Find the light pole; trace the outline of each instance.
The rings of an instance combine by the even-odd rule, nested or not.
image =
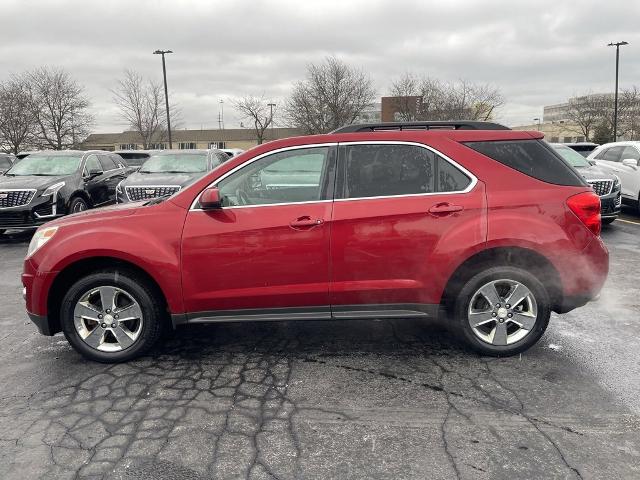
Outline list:
[[[224,102],[221,98],[219,101],[220,105],[219,120],[219,127],[221,128],[222,132],[222,137],[221,141],[222,145],[220,148],[225,148],[226,146],[225,138],[224,113]]]
[[[268,103],[268,105],[270,109],[270,120],[271,126],[272,140],[275,140],[274,128],[273,121],[273,110],[276,105],[275,103]]]
[[[537,130],[540,131],[540,122],[541,122],[540,118],[534,118],[533,121],[536,122],[537,122]]]
[[[616,46],[616,63],[615,86],[614,114],[613,138],[613,142],[617,141],[617,128],[618,106],[618,88],[619,66],[619,47],[623,45],[628,45],[628,42],[624,41],[618,42],[610,42],[607,46]]]
[[[162,63],[164,84],[165,100],[166,107],[167,125],[169,145],[169,149],[172,149],[172,142],[171,129],[168,96],[167,82],[166,71],[165,58],[165,54],[169,54],[174,53],[170,50],[157,50],[152,53],[162,55]]]

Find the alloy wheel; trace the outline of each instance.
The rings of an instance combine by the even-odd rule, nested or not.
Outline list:
[[[474,293],[470,302],[467,316],[469,325],[476,336],[485,343],[497,346],[503,346],[515,343],[526,337],[535,326],[538,314],[538,307],[534,296],[530,289],[518,281],[507,279],[501,279],[486,283]]]
[[[84,293],[77,302],[74,309],[74,325],[79,336],[90,347],[103,352],[115,352],[127,349],[137,341],[142,331],[144,320],[140,306],[131,294],[120,288],[112,286],[100,286]]]

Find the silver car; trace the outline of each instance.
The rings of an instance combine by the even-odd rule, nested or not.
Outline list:
[[[619,177],[621,184],[622,203],[634,205],[640,210],[640,141],[625,141],[623,142],[615,142],[602,145],[595,149],[587,158],[596,162],[596,164],[610,171]]]

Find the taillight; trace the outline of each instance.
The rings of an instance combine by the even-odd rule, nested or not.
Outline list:
[[[585,192],[572,196],[567,199],[567,204],[570,209],[583,223],[590,230],[596,235],[599,235],[601,231],[601,214],[600,216],[601,206],[600,199],[596,193],[592,192]]]

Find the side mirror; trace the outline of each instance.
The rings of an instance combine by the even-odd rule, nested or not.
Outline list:
[[[221,195],[219,189],[216,187],[211,187],[206,189],[205,189],[203,193],[201,194],[199,202],[201,207],[206,210],[213,209],[221,209],[222,205]]]
[[[88,179],[92,179],[104,173],[96,169],[90,169],[88,172]]]
[[[622,164],[629,167],[636,168],[638,167],[638,160],[634,159],[623,159],[622,162]]]

